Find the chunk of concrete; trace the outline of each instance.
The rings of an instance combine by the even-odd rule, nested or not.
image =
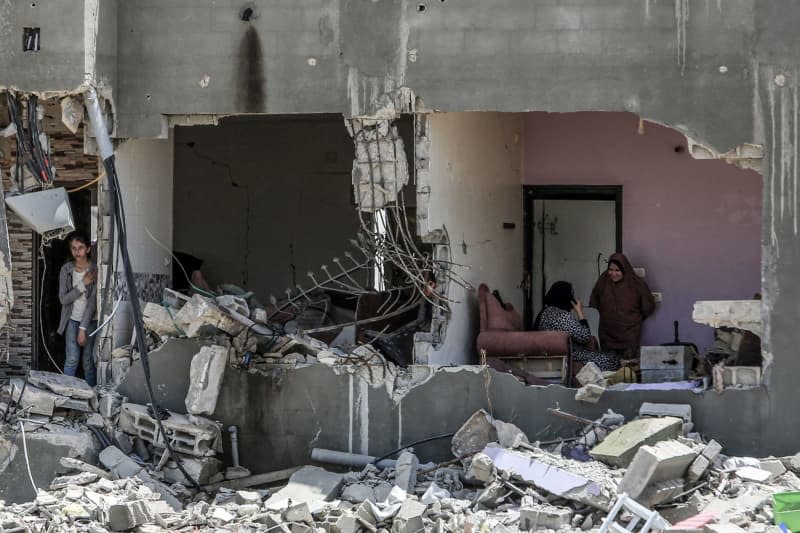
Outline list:
[[[760,469],[768,471],[771,475],[771,479],[774,479],[784,474],[787,470],[779,459],[773,458],[766,459],[760,459]]]
[[[633,459],[640,446],[656,444],[661,441],[673,439],[680,435],[683,423],[682,419],[671,417],[662,418],[646,418],[635,420],[613,431],[599,444],[589,452],[593,458],[615,467],[627,467]]]
[[[364,483],[357,483],[346,486],[342,493],[341,499],[353,503],[359,504],[365,501],[376,501],[375,493],[372,487]]]
[[[185,400],[185,405],[188,413],[198,415],[203,414],[212,415],[215,410],[229,356],[229,349],[222,346],[203,346],[193,358],[190,367],[190,377],[189,388]]]
[[[326,471],[322,468],[314,466],[305,466],[290,476],[288,484],[268,499],[264,504],[265,510],[279,510],[285,508],[290,498],[293,504],[302,503],[312,504],[316,502],[326,501],[337,495],[343,480],[343,475]]]
[[[413,453],[406,451],[400,454],[395,467],[395,485],[409,493],[413,493],[415,487],[417,482],[417,474],[419,466],[419,460]]]
[[[701,454],[695,458],[695,459],[690,466],[687,473],[687,480],[691,483],[695,483],[703,477],[710,467],[711,462],[708,458]]]
[[[520,516],[519,525],[521,530],[556,529],[556,530],[570,525],[573,513],[571,509],[563,507],[559,507],[548,505],[535,505],[537,506],[522,507],[520,510]]]
[[[401,505],[400,509],[394,519],[392,529],[392,533],[415,533],[424,530],[423,516],[428,506],[408,497]]]
[[[222,462],[214,457],[196,457],[179,454],[176,454],[182,465],[192,479],[202,485],[208,484],[211,478],[221,470],[222,466]],[[189,482],[174,462],[168,462],[163,469],[164,479],[169,483],[176,483],[189,484]]]
[[[735,472],[736,476],[744,480],[763,483],[770,479],[772,475],[769,471],[754,467],[748,466],[738,468]]]
[[[497,433],[497,440],[501,446],[511,449],[517,448],[523,445],[528,445],[530,444],[528,439],[524,432],[516,425],[495,419],[493,424]]]
[[[455,457],[461,457],[465,455],[478,453],[485,448],[488,443],[497,441],[498,437],[496,428],[493,424],[493,419],[489,413],[481,409],[472,414],[454,435],[451,441],[451,451]]]
[[[174,318],[178,311],[175,309],[170,309],[158,303],[148,302],[143,309],[143,321],[146,328],[160,336],[179,336],[180,332]]]
[[[625,474],[618,486],[618,493],[626,493],[631,497],[638,500],[648,486],[654,483],[682,478],[691,464],[698,454],[688,447],[675,440],[657,442],[654,446],[643,446],[638,449]]]
[[[495,480],[496,470],[490,457],[482,453],[478,453],[472,457],[468,468],[466,472],[466,478],[469,480],[473,480],[488,483]]]
[[[72,485],[84,485],[92,483],[98,479],[97,474],[86,472],[82,472],[78,474],[65,476],[60,476],[54,479],[50,484],[50,490],[57,490],[66,488]]]
[[[684,491],[684,483],[683,479],[675,479],[673,480],[659,481],[648,486],[636,500],[646,507],[651,508],[656,505],[666,502],[674,498]]]
[[[640,406],[639,413],[640,417],[648,416],[657,417],[662,417],[669,416],[683,419],[684,422],[692,422],[692,409],[690,404],[679,404],[657,403],[645,402]]]
[[[304,523],[312,526],[314,523],[313,517],[309,509],[308,503],[304,502],[293,505],[287,508],[284,513],[284,521],[292,523]]]
[[[109,506],[107,513],[107,526],[113,531],[126,531],[134,528],[138,526],[153,522],[155,519],[153,514],[148,507],[147,502],[143,500],[132,501],[117,503]]]
[[[30,370],[28,378],[30,383],[40,388],[47,389],[55,393],[72,398],[88,400],[93,400],[95,397],[95,390],[82,379],[76,377],[42,371]]]
[[[204,417],[171,413],[169,417],[160,421],[163,426],[172,447],[174,451],[196,456],[214,456],[217,452],[221,452],[221,430],[218,424]],[[157,421],[148,412],[147,408],[143,405],[124,403],[119,418],[119,426],[126,432],[136,436],[161,448],[165,448],[164,435],[158,428]]]
[[[602,371],[594,362],[587,362],[576,375],[576,378],[581,385],[594,384],[605,388],[607,382],[603,375]]]
[[[606,389],[604,387],[590,383],[578,389],[575,395],[575,400],[588,403],[597,403],[602,396]]]
[[[139,465],[115,446],[109,446],[99,453],[99,457],[100,463],[108,469],[116,479],[121,479],[135,477],[143,468]]]
[[[178,312],[175,316],[175,321],[189,338],[194,338],[205,332],[212,333],[218,329],[232,336],[236,336],[245,328],[243,324],[231,318],[226,314],[212,301],[200,295],[195,294]]]

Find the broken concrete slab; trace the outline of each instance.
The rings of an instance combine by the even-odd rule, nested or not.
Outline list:
[[[109,446],[99,453],[99,462],[108,469],[116,479],[122,479],[136,476],[143,468],[115,446]]]
[[[627,467],[640,447],[646,445],[652,445],[660,441],[676,438],[681,432],[683,423],[682,419],[670,417],[662,418],[645,418],[632,421],[613,431],[599,444],[589,452],[593,458],[614,467]]]
[[[95,390],[82,379],[76,377],[42,371],[31,370],[28,375],[28,379],[30,383],[40,388],[47,389],[55,393],[72,398],[87,400],[91,400],[95,399]]]
[[[735,472],[736,476],[744,480],[760,483],[764,483],[772,477],[772,473],[766,470],[759,468],[748,466],[738,468]]]
[[[203,340],[170,338],[161,346],[149,353],[150,371],[156,380],[153,384],[154,398],[158,405],[167,409],[172,412],[184,412],[186,408],[185,401],[190,385],[190,368],[192,359],[208,342]],[[150,400],[147,390],[141,360],[136,360],[121,380],[116,390],[121,395],[127,397],[130,403],[147,404]]]
[[[228,366],[230,350],[222,346],[215,345],[211,346],[203,346],[200,350],[192,359],[190,367],[190,375],[189,388],[185,400],[186,409],[188,413],[198,415],[204,414],[212,415],[215,409],[226,367]]]
[[[611,504],[611,495],[605,493],[597,483],[584,477],[540,461],[520,453],[507,450],[497,446],[487,446],[482,453],[488,456],[498,470],[512,473],[524,481],[558,496],[592,506],[605,511],[609,511]]]
[[[683,492],[685,484],[683,478],[656,482],[646,487],[644,491],[638,496],[637,501],[646,507],[651,508],[657,505],[671,500]]]
[[[654,446],[643,446],[638,449],[624,476],[618,486],[618,492],[627,494],[646,506],[653,505],[644,503],[639,499],[647,487],[655,483],[683,478],[690,465],[698,454],[688,447],[675,440],[657,442]]]
[[[221,470],[222,466],[222,462],[218,459],[214,457],[196,457],[179,454],[177,454],[182,466],[194,481],[202,485],[208,484],[211,478]],[[163,467],[164,479],[169,483],[175,483],[190,484],[175,462],[171,461]]]
[[[771,475],[771,479],[774,479],[784,474],[787,470],[780,460],[775,458],[769,458],[765,459],[760,459],[760,469],[768,471]]]
[[[315,466],[305,466],[291,476],[287,485],[272,496],[263,504],[266,510],[280,510],[285,508],[291,499],[292,504],[302,503],[313,504],[325,501],[337,495],[343,480],[343,474],[334,473]]]
[[[97,459],[97,452],[94,438],[90,432],[52,425],[48,425],[46,429],[25,433],[28,456],[33,459],[27,463],[24,456],[22,442],[22,435],[18,432],[11,434],[0,436],[0,467],[2,467],[2,483],[0,483],[0,500],[4,500],[8,503],[31,501],[36,497],[28,477],[27,464],[29,464],[35,482],[38,487],[47,487],[51,481],[64,471],[59,461],[63,457],[77,458],[87,463],[95,463]]]

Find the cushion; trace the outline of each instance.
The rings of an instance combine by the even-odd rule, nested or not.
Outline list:
[[[489,294],[486,297],[487,331],[520,331],[522,328],[522,320],[518,313],[512,309],[508,311],[493,295]]]

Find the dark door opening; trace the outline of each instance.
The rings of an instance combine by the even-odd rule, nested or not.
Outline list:
[[[622,249],[622,186],[524,186],[524,246],[525,298],[523,315],[527,330],[532,328],[535,314],[541,306],[545,292],[551,283],[560,279],[572,282],[577,297],[587,303],[594,282],[605,267],[605,261],[611,253]]]
[[[34,337],[33,342],[32,369],[56,372],[62,371],[65,359],[65,348],[64,337],[57,333],[60,318],[61,306],[59,299],[59,273],[63,264],[71,258],[71,253],[64,239],[56,239],[43,249],[43,254],[39,253],[41,241],[39,234],[34,234],[34,280],[33,325]],[[91,212],[93,193],[93,187],[70,193],[69,198],[76,228],[84,232],[91,238]],[[97,254],[93,249],[92,260],[96,260]]]

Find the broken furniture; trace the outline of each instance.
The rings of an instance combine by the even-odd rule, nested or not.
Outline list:
[[[509,372],[523,379],[529,384],[569,383],[571,374],[571,341],[568,333],[561,331],[524,331],[522,318],[509,303],[501,303],[497,297],[491,294],[486,284],[481,284],[478,289],[478,296],[480,319],[480,332],[477,339],[477,348],[481,356],[482,362],[502,372]]]

